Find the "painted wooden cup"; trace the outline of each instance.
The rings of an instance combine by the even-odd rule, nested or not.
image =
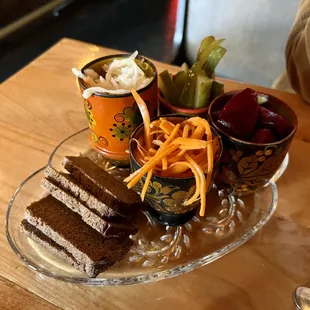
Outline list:
[[[131,134],[138,125],[142,123],[142,118],[137,105],[131,93],[118,95],[114,95],[103,93],[95,93],[87,99],[84,99],[84,106],[90,129],[89,139],[92,146],[102,155],[106,158],[121,164],[129,164],[129,156],[128,152],[129,142],[129,138]],[[157,71],[154,65],[150,61],[138,55],[136,59],[138,65],[142,68],[146,75],[153,78],[149,84],[138,91],[139,94],[147,104],[151,118],[156,116],[158,107],[157,86]],[[84,66],[81,71],[84,72],[85,69],[94,69],[98,74],[103,73],[102,65],[111,63],[115,58],[126,58],[130,56],[126,54],[120,54],[116,55],[112,55],[96,59]],[[81,92],[85,90],[86,86],[83,80],[79,78],[78,80]]]
[[[213,125],[218,131],[222,138],[224,149],[220,164],[220,170],[217,176],[217,183],[236,192],[240,195],[248,194],[252,193],[261,187],[267,184],[277,171],[281,165],[287,153],[296,132],[298,124],[297,116],[289,106],[281,100],[271,95],[267,94],[268,100],[264,105],[264,107],[281,115],[288,121],[292,128],[291,133],[283,139],[270,143],[256,143],[244,141],[233,137],[225,132],[217,125],[216,118],[217,112],[222,110],[225,105],[231,97],[239,93],[241,91],[234,91],[228,92],[216,98],[211,104],[209,108],[209,117]]]
[[[165,99],[163,94],[160,89],[159,87],[158,89],[159,110],[159,115],[175,114],[188,116],[191,117],[198,116],[203,118],[207,118],[208,116],[208,112],[209,106],[201,108],[184,108],[173,105],[170,103]],[[171,75],[173,79],[174,80],[176,76],[177,75]],[[224,93],[224,89],[223,92],[221,93]]]
[[[160,115],[174,114],[183,115],[191,117],[197,116],[205,118],[207,118],[208,114],[208,107],[201,108],[195,109],[183,108],[175,106],[166,101],[163,95],[160,90],[159,88],[158,91],[159,107]]]
[[[152,217],[158,222],[165,225],[170,225],[174,226],[183,224],[190,220],[195,214],[200,204],[200,200],[188,206],[184,206],[184,201],[188,199],[195,191],[196,187],[195,177],[193,176],[184,178],[176,177],[165,177],[153,174],[146,193],[145,200],[148,204],[148,210]],[[134,156],[134,152],[137,147],[136,141],[143,135],[144,131],[143,125],[139,125],[132,135],[129,146],[131,170],[134,172],[142,167],[141,166]],[[218,166],[219,161],[222,154],[222,143],[220,139],[220,151],[215,159],[213,172],[212,175],[212,180],[207,192],[210,190],[219,167]],[[189,117],[178,115],[166,115],[165,117],[170,121],[174,123],[178,123],[183,121]],[[136,191],[141,192],[146,177],[145,175],[135,187]],[[217,136],[216,130],[212,129],[214,135]],[[159,119],[159,117],[152,119],[154,120]]]

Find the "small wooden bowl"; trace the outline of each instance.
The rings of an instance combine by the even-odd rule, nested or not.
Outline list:
[[[216,98],[209,107],[209,118],[212,124],[222,137],[223,145],[224,149],[220,164],[220,170],[217,176],[217,182],[241,195],[252,193],[261,187],[267,184],[280,167],[286,155],[297,130],[298,122],[295,112],[283,101],[269,94],[264,94],[269,97],[267,102],[264,106],[284,117],[289,122],[293,129],[291,133],[283,139],[270,143],[256,143],[240,140],[229,135],[218,126],[216,120],[216,112],[221,110],[229,100],[233,96],[241,92],[241,90],[224,93]]]
[[[141,115],[133,97],[130,92],[126,94],[115,95],[103,93],[95,93],[87,99],[83,98],[85,110],[89,125],[90,132],[89,137],[90,142],[93,148],[101,154],[105,158],[123,165],[129,165],[129,155],[127,152],[128,148],[129,138],[133,131],[142,121]],[[139,94],[147,104],[150,115],[154,117],[157,115],[158,102],[157,93],[157,73],[155,65],[141,56],[137,56],[137,60],[143,60],[150,72],[154,77],[148,85],[138,91]],[[94,60],[84,66],[81,71],[90,68],[98,72],[102,71],[102,65],[110,62],[116,58],[126,58],[131,55],[125,54],[118,54],[102,57]],[[81,93],[86,89],[86,85],[82,79],[78,78]]]
[[[197,116],[205,118],[207,117],[209,107],[202,108],[196,109],[190,109],[178,107],[171,104],[165,100],[159,88],[158,89],[159,110],[159,115],[173,114],[189,116],[190,117]]]
[[[191,205],[185,207],[182,203],[195,191],[195,180],[194,176],[185,178],[169,177],[165,177],[153,174],[152,178],[146,193],[145,200],[149,205],[148,209],[151,215],[161,224],[174,226],[183,224],[190,220],[195,214],[200,203],[198,201]],[[138,139],[144,132],[143,124],[136,128],[131,137],[129,144],[131,171],[133,172],[141,168],[141,166],[134,157],[134,150],[136,149],[137,145],[134,139]],[[214,166],[211,183],[207,191],[209,191],[211,187],[219,167],[218,165],[222,152],[222,143],[220,139],[220,152],[214,164]],[[187,118],[186,116],[176,115],[167,115],[166,118],[173,123],[177,123],[181,122]],[[146,178],[145,175],[138,184],[135,189],[139,192],[141,191]],[[157,117],[151,120],[159,119],[161,117]],[[213,130],[214,135],[218,134]]]

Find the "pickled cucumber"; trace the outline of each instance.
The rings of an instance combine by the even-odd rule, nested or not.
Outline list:
[[[159,86],[165,98],[170,104],[184,108],[200,108],[207,107],[213,99],[223,93],[223,89],[224,85],[214,80],[215,72],[215,68],[224,56],[226,52],[225,48],[220,45],[225,39],[217,39],[213,36],[208,36],[202,40],[197,56],[196,61],[190,69],[185,62],[181,67],[181,72],[180,70],[173,79],[167,70],[163,71],[159,76]]]

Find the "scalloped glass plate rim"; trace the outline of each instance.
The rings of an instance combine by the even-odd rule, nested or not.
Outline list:
[[[85,278],[60,276],[44,268],[37,266],[35,262],[28,258],[26,254],[21,253],[11,237],[9,231],[9,219],[14,200],[26,183],[37,174],[44,170],[47,166],[44,166],[26,178],[19,186],[10,200],[6,216],[6,236],[10,246],[14,252],[26,265],[30,269],[38,272],[42,275],[67,282],[95,286],[106,286],[129,285],[148,283],[170,278],[183,274],[208,264],[225,255],[242,245],[258,232],[269,220],[272,216],[276,209],[278,198],[277,186],[273,181],[267,185],[271,187],[272,195],[272,200],[266,216],[261,220],[249,229],[245,231],[243,235],[233,242],[225,246],[220,248],[214,252],[198,259],[190,260],[185,263],[178,265],[166,270],[161,270],[151,273],[132,277],[106,278]],[[83,129],[62,141],[55,149],[52,153],[49,162],[57,150],[64,142],[88,129]]]

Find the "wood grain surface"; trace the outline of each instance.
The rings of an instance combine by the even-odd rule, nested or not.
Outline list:
[[[1,310],[8,310],[13,309],[20,310],[18,309],[25,310],[42,310],[40,309],[54,310],[61,309],[48,303],[43,299],[34,294],[29,292],[25,289],[1,277],[0,278],[0,297],[1,303],[0,301]]]
[[[298,115],[299,129],[290,151],[290,161],[288,169],[278,183],[279,199],[277,212],[267,225],[254,237],[240,248],[214,263],[178,277],[146,285],[118,287],[89,287],[70,284],[43,277],[32,271],[27,269],[10,248],[6,240],[4,224],[0,227],[0,309],[91,309],[181,309],[282,309],[293,309],[292,294],[296,286],[307,283],[310,278],[310,208],[308,204],[310,185],[310,108],[295,95],[254,86],[258,89],[275,95],[291,105]],[[82,103],[75,79],[70,69],[74,67],[80,68],[89,61],[100,56],[114,53],[116,51],[68,39],[64,39],[0,86],[0,221],[4,223],[7,204],[20,182],[33,172],[46,164],[50,153],[61,140],[87,125]],[[249,85],[225,80],[225,90],[241,89]],[[155,62],[159,72],[166,68],[175,73],[178,68]]]

